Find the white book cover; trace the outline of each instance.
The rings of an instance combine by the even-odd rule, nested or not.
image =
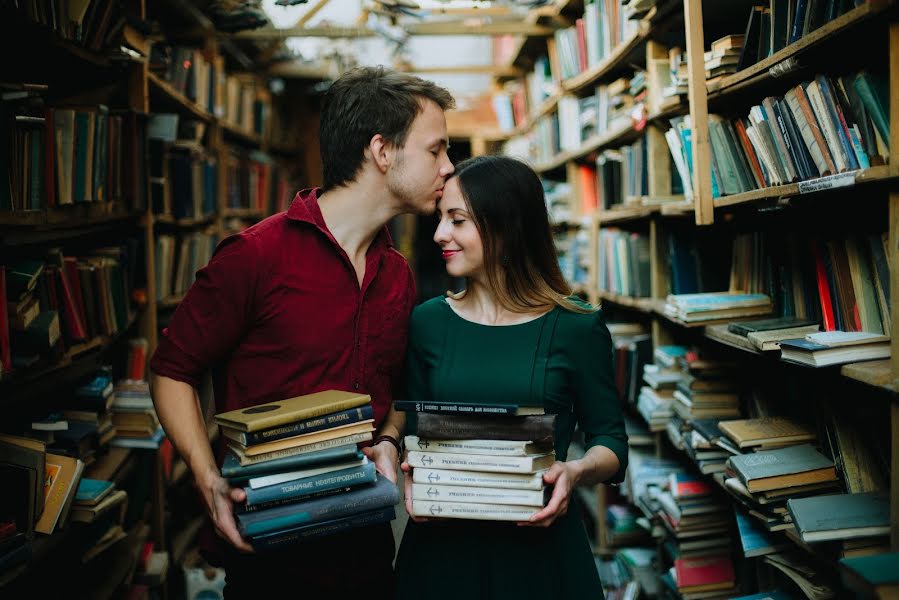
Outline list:
[[[446,502],[437,502],[417,500],[413,500],[412,515],[424,517],[506,521],[526,521],[540,509],[534,507],[511,505],[501,505],[474,503]]]
[[[439,469],[443,468],[448,469],[512,473],[532,473],[549,467],[555,460],[554,452],[538,456],[516,457],[432,452],[410,451],[407,460],[413,468],[421,467]]]
[[[813,333],[806,335],[806,340],[818,344],[831,347],[837,347],[884,342],[889,342],[891,337],[884,335],[875,333],[863,332],[826,331]]]
[[[443,485],[436,485],[413,483],[412,490],[413,500],[451,502],[478,503],[540,507],[544,506],[544,490],[527,490],[496,488]]]
[[[413,469],[413,482],[423,484],[439,484],[445,486],[453,485],[460,486],[477,486],[508,489],[540,490],[544,485],[543,478],[543,470],[533,474],[488,473],[484,472],[444,469],[430,469],[421,467]]]
[[[508,456],[527,456],[545,454],[548,448],[540,448],[531,442],[502,440],[443,440],[425,439],[409,434],[405,439],[405,445],[407,449],[433,452]]]

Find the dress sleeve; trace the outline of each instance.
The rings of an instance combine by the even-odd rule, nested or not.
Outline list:
[[[254,240],[248,236],[234,235],[222,241],[208,264],[197,272],[196,279],[175,312],[168,327],[164,331],[150,365],[153,372],[197,387],[204,373],[223,356],[234,349],[251,323],[259,272],[262,266]]]
[[[595,446],[605,446],[617,456],[621,467],[606,483],[617,483],[623,481],[628,461],[628,447],[622,411],[614,378],[612,341],[602,313],[598,312],[578,321],[590,330],[578,332],[578,346],[573,354],[574,388],[574,409],[580,429],[584,433],[586,450]]]

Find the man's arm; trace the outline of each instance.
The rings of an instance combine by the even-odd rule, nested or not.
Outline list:
[[[157,415],[168,437],[189,468],[205,503],[207,512],[219,534],[240,550],[253,551],[240,535],[233,516],[233,503],[245,501],[245,493],[242,489],[230,487],[227,481],[220,474],[208,439],[206,427],[195,388],[186,383],[151,373],[151,392]]]

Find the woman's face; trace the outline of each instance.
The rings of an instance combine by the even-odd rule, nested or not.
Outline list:
[[[457,178],[453,178],[446,181],[442,197],[437,204],[437,213],[439,220],[433,239],[441,248],[448,274],[455,277],[477,277],[484,272],[484,260],[483,245],[477,227],[472,219],[462,195]]]

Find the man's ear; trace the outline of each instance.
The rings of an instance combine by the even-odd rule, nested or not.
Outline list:
[[[380,134],[375,134],[371,139],[365,151],[365,158],[370,160],[377,169],[383,174],[387,172],[389,165],[395,160],[395,148]]]

